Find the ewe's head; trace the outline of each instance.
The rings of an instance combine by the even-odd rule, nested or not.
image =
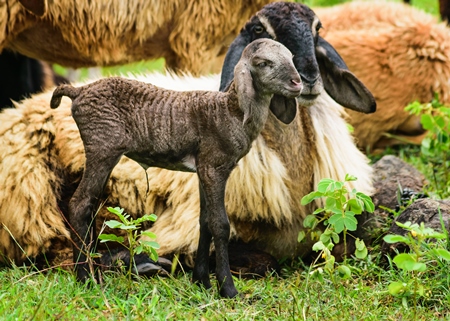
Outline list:
[[[315,103],[317,96],[322,93],[324,88],[333,99],[345,107],[367,113],[375,111],[375,100],[368,90],[347,68],[346,64],[332,46],[318,35],[321,24],[319,19],[311,9],[304,4],[288,2],[274,2],[265,6],[247,22],[240,34],[232,43],[227,53],[222,71],[221,90],[227,87],[232,80],[234,67],[238,62],[245,47],[256,39],[269,38],[278,41],[287,47],[294,56],[293,60],[296,68],[301,77],[303,88],[301,95],[297,99],[300,106],[310,106]],[[283,100],[279,98],[274,97],[274,99]]]
[[[303,87],[298,73],[293,63],[292,54],[284,45],[275,41],[268,39],[259,39],[248,45],[243,52],[241,59],[235,69],[235,79],[239,77],[236,73],[250,73],[252,84],[255,88],[257,92],[272,94],[278,94],[287,97],[292,98],[296,97],[300,94]]]

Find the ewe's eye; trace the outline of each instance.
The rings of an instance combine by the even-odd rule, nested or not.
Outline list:
[[[262,68],[267,66],[268,65],[267,62],[262,62],[258,64],[259,65],[257,66]]]
[[[319,31],[322,27],[322,25],[320,21],[319,21],[316,26],[316,32],[320,32]]]
[[[264,28],[262,26],[258,25],[257,24],[254,28],[254,32],[257,34],[260,34],[264,32]]]

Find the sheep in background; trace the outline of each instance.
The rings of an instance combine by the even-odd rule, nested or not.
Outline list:
[[[301,45],[293,51],[294,63],[307,82],[306,95],[300,98],[296,117],[290,126],[283,125],[271,114],[261,135],[255,140],[249,153],[240,161],[228,180],[225,200],[231,226],[231,237],[251,244],[279,258],[309,255],[312,243],[297,243],[298,232],[303,229],[303,218],[314,210],[317,204],[300,205],[300,198],[315,189],[320,179],[326,177],[342,180],[348,172],[358,177],[357,181],[348,183],[350,187],[365,193],[372,192],[371,168],[366,157],[356,148],[343,118],[344,110],[323,89],[347,106],[367,112],[374,111],[375,103],[369,91],[345,68],[345,64],[331,46],[317,34],[321,22],[308,7],[302,4],[280,2],[267,6],[251,19],[242,31],[239,41],[242,45],[257,38],[275,36]],[[0,180],[6,183],[0,194],[0,222],[6,225],[29,256],[36,256],[51,249],[50,245],[58,238],[68,238],[69,234],[59,210],[66,214],[68,200],[79,182],[85,161],[82,143],[76,126],[70,115],[70,100],[64,98],[60,107],[54,110],[48,108],[49,92],[24,101],[16,109],[0,114]],[[180,253],[192,258],[197,249],[199,234],[198,216],[199,206],[198,181],[196,175],[151,168],[147,170],[148,182],[139,165],[124,156],[114,169],[106,186],[107,205],[120,206],[133,216],[155,213],[159,218],[151,228],[158,237],[161,255]],[[204,78],[181,78],[158,75],[148,75],[146,81],[166,88],[180,90],[214,90],[219,88],[219,76]],[[0,230],[0,247],[6,258],[20,262],[24,260],[24,255],[5,230]],[[104,208],[98,215],[106,215]],[[303,59],[311,63],[303,65]]]
[[[333,45],[346,62],[349,68],[369,89],[375,96],[377,103],[377,112],[369,116],[349,111],[349,121],[355,129],[354,134],[358,144],[363,150],[371,150],[402,142],[385,136],[384,133],[391,133],[412,142],[420,143],[425,134],[418,117],[410,115],[403,110],[405,106],[416,100],[423,103],[430,102],[436,92],[443,103],[450,103],[450,32],[444,23],[438,23],[434,17],[421,11],[401,3],[379,2],[350,2],[330,8],[322,8],[315,10],[325,27],[324,37]]]
[[[439,10],[442,21],[447,21],[448,24],[450,20],[450,1],[448,0],[439,0]],[[409,0],[403,0],[404,3],[410,4],[412,2]]]
[[[178,72],[187,71],[195,75],[209,71],[209,62],[214,66],[214,59],[225,52],[227,47],[238,33],[241,27],[250,16],[265,4],[274,0],[228,0],[224,1],[202,0],[198,1],[180,0],[153,0],[149,1],[139,0],[112,0],[84,1],[57,0],[53,1],[43,0],[26,1],[20,0],[0,1],[0,51],[5,47],[19,52],[30,57],[75,68],[113,65],[164,57],[168,68]]]
[[[36,60],[8,50],[4,50],[0,55],[0,68],[1,72],[0,81],[0,109],[13,106],[13,101],[18,101],[31,95],[53,87],[55,84],[68,83],[65,79],[55,74],[50,65],[44,62]]]
[[[300,94],[302,87],[300,78],[292,61],[292,53],[281,44],[269,39],[260,39],[249,44],[243,52],[234,72],[234,80],[225,93],[210,91],[191,91],[183,92],[166,90],[146,83],[115,77],[99,80],[91,84],[76,88],[69,85],[62,85],[54,91],[50,107],[57,108],[63,95],[72,98],[72,115],[79,129],[85,149],[86,163],[82,179],[69,204],[69,220],[74,229],[72,236],[77,275],[78,280],[87,280],[89,273],[86,251],[97,251],[89,245],[90,240],[96,240],[95,224],[91,224],[107,181],[113,169],[123,155],[133,159],[144,168],[157,167],[186,172],[196,172],[199,180],[200,200],[200,237],[193,277],[207,288],[211,287],[209,276],[209,252],[212,239],[216,250],[216,272],[221,295],[225,297],[234,297],[237,293],[230,271],[228,256],[228,243],[230,227],[224,205],[225,187],[229,176],[239,160],[250,151],[252,143],[261,132],[269,115],[269,107],[280,120],[289,124],[295,117],[297,107],[295,103],[287,107],[283,104],[270,104],[274,94],[294,98]]]

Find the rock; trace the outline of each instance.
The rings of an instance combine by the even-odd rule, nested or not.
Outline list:
[[[440,219],[439,210],[442,215],[446,230],[449,231],[450,221],[450,200],[435,200],[427,198],[428,199],[418,199],[404,210],[396,219],[397,222],[405,223],[408,222],[420,224],[423,222],[426,227],[430,227],[437,231],[442,232],[442,228]],[[381,249],[382,254],[388,254],[391,256],[395,256],[395,249],[399,252],[403,252],[409,248],[406,245],[399,243],[390,244],[383,241]],[[400,227],[394,222],[390,228],[387,234],[406,235],[408,231]]]
[[[374,214],[375,216],[386,215],[385,210],[378,208],[381,206],[394,210],[398,204],[398,193],[399,189],[409,189],[420,194],[423,190],[424,186],[428,183],[424,175],[412,166],[406,163],[397,157],[391,155],[387,155],[383,157],[373,165],[374,175],[374,185],[375,191],[372,197],[376,210]]]

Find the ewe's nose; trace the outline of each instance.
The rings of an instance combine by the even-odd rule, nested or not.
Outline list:
[[[319,79],[319,75],[313,79],[309,78],[303,76],[302,79],[304,87],[309,91],[313,91],[313,89],[316,85]]]

